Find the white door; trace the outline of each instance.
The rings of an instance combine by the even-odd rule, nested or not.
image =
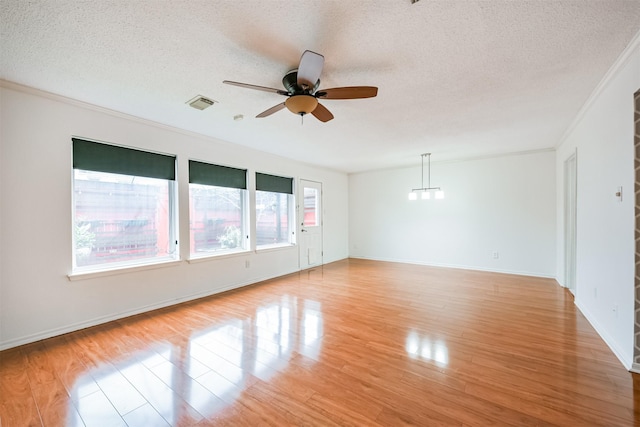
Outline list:
[[[299,213],[298,218],[300,219],[299,248],[300,269],[305,269],[323,264],[322,215],[322,183],[311,181],[301,179],[299,187]]]
[[[564,252],[565,256],[565,285],[571,292],[575,294],[576,280],[576,268],[577,256],[576,252],[577,230],[577,225],[576,221],[577,215],[577,173],[576,154],[574,153],[564,162],[564,204],[565,248]]]

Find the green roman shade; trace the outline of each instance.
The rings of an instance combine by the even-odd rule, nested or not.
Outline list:
[[[73,146],[73,168],[78,169],[94,171],[171,180],[175,180],[175,156],[153,153],[139,150],[72,138]]]
[[[246,170],[206,163],[190,160],[189,163],[189,183],[241,189],[246,189]]]
[[[260,173],[256,173],[256,190],[263,191],[283,193],[289,194],[293,194],[293,178],[289,178],[283,177]]]

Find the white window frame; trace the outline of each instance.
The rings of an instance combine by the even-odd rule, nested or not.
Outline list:
[[[202,160],[190,159],[190,163],[189,167],[191,167],[192,162],[199,163],[216,168],[227,168],[244,171],[244,186],[240,200],[242,212],[241,217],[243,232],[243,247],[239,248],[221,249],[199,252],[192,252],[190,248],[188,262],[196,262],[214,258],[237,255],[242,255],[251,251],[251,233],[249,217],[250,204],[249,201],[249,189],[247,184],[248,176],[248,170],[232,166]],[[198,184],[212,187],[227,188],[238,188],[231,186],[227,187],[218,185],[202,184]],[[189,204],[191,207],[191,176],[189,182]],[[191,212],[189,212],[189,234],[191,234]],[[189,242],[189,249],[191,246],[191,242]]]
[[[257,172],[255,174],[257,182],[257,174],[269,175],[291,181],[291,192],[284,193],[275,191],[258,190],[258,185],[256,182],[256,193],[254,210],[254,225],[256,229],[256,252],[284,248],[289,248],[297,246],[296,211],[296,198],[295,194],[296,186],[294,177],[288,177],[276,174]],[[257,208],[258,204],[257,199],[257,191],[285,194],[287,195],[287,211],[288,241],[286,242],[259,245],[257,241],[257,223],[258,215]]]
[[[178,233],[178,186],[175,179],[168,179],[168,236],[169,246],[168,255],[157,257],[90,265],[77,267],[77,253],[75,232],[76,220],[76,189],[75,170],[88,170],[80,167],[75,167],[75,159],[74,166],[71,171],[72,211],[71,223],[72,259],[72,268],[67,277],[71,280],[76,280],[120,273],[129,270],[143,270],[180,264],[179,244],[177,239]],[[177,165],[176,156],[169,154],[156,152],[149,150],[101,142],[82,138],[81,142],[98,144],[140,152],[153,155],[160,155],[173,158],[173,165],[175,177],[177,177]],[[95,170],[89,170],[92,172],[118,173]],[[141,175],[129,175],[135,176],[144,177]],[[73,138],[74,143],[78,138]]]

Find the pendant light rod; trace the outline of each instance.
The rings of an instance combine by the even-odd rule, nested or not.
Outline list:
[[[422,167],[421,176],[421,185],[424,189],[424,159],[425,155],[429,156],[429,176],[428,183],[430,183],[430,154],[428,153],[426,153],[421,155],[421,163]]]
[[[431,153],[426,153],[426,154],[422,154],[422,164],[424,164],[424,159],[425,155],[428,157],[428,187],[430,187],[430,157]],[[422,186],[424,187],[424,185],[422,182]],[[423,167],[424,169],[424,166]]]
[[[425,153],[421,155],[421,188],[412,189],[412,192],[422,191],[435,190],[441,190],[441,187],[430,187],[430,159],[431,153]],[[428,163],[428,180],[427,187],[424,186],[424,158],[427,157]]]

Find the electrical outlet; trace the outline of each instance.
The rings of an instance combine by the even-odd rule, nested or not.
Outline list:
[[[495,259],[499,259],[499,252],[497,251],[493,251],[492,254],[492,258]]]

